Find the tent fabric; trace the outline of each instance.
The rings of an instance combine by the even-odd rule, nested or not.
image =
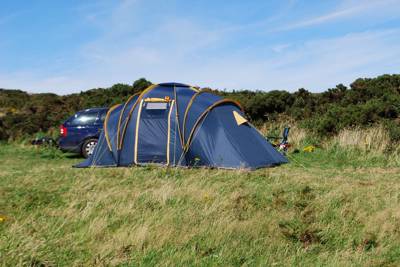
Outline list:
[[[103,130],[93,154],[87,159],[75,167],[106,167],[157,164],[168,166],[201,166],[217,168],[252,169],[278,165],[289,161],[273,147],[246,119],[242,107],[235,101],[223,98],[207,90],[202,90],[186,85],[178,83],[164,83],[151,86],[139,94],[131,96],[126,103],[112,107],[106,117]]]

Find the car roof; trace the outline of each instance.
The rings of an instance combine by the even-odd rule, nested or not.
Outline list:
[[[106,111],[110,108],[100,107],[96,107],[94,108],[90,108],[83,110],[78,111],[77,113],[93,112]]]

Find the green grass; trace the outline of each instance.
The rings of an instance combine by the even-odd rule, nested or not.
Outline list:
[[[27,265],[32,266],[135,266],[139,265],[186,266],[252,266],[256,265],[285,266],[289,265],[316,266],[398,266],[400,261],[400,164],[395,157],[369,154],[332,147],[328,150],[317,149],[314,153],[290,154],[291,163],[280,167],[257,170],[253,172],[200,169],[177,169],[153,167],[76,169],[70,167],[80,159],[49,149],[39,149],[15,145],[0,145],[0,215],[6,218],[0,225],[0,265],[9,266]]]

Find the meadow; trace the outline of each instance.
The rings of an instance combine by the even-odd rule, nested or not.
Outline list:
[[[385,133],[378,128],[366,133],[360,130],[343,132],[327,143],[316,148],[313,153],[289,152],[290,163],[279,167],[260,169],[255,171],[145,167],[76,169],[70,166],[82,160],[72,155],[63,154],[54,149],[36,148],[21,144],[0,144],[0,265],[7,266],[250,266],[398,266],[400,262],[400,161],[396,153],[388,153],[382,144]],[[299,129],[292,137],[298,148],[307,141]]]

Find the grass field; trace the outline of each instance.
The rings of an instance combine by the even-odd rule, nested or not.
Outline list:
[[[380,153],[376,155],[358,150],[347,150],[340,148],[318,149],[313,153],[290,154],[291,163],[280,167],[258,170],[253,172],[200,169],[173,169],[153,167],[78,169],[70,168],[81,159],[51,151],[19,145],[0,145],[0,264],[6,266],[134,266],[138,265],[185,266],[191,265],[212,266],[285,266],[289,265],[314,266],[400,266],[400,165],[398,160]]]

